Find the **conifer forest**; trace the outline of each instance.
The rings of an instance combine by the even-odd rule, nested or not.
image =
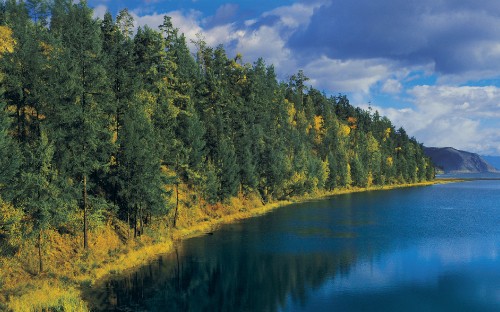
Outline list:
[[[423,145],[376,111],[353,106],[345,95],[329,95],[308,85],[307,73],[301,71],[279,80],[273,66],[262,59],[247,64],[241,54],[228,55],[223,46],[210,47],[201,35],[189,42],[166,15],[160,28],[135,27],[132,15],[125,9],[115,16],[108,13],[102,19],[93,17],[93,9],[84,1],[7,0],[0,3],[0,243],[4,252],[17,249],[21,241],[31,241],[42,257],[44,233],[51,231],[82,237],[82,248],[87,250],[90,230],[114,217],[127,225],[132,237],[138,236],[156,219],[174,228],[178,219],[179,189],[187,190],[182,209],[204,209],[219,204],[228,204],[233,197],[256,197],[263,203],[345,188],[360,188],[421,182],[434,179],[434,168],[423,152]]]

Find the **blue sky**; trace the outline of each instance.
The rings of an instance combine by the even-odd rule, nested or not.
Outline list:
[[[302,69],[309,78],[312,85],[328,94],[348,94],[352,104],[367,108],[369,104],[427,146],[449,146],[486,155],[500,155],[500,1],[494,0],[308,0],[264,0],[244,1],[200,0],[155,0],[133,1],[89,0],[89,5],[95,8],[95,16],[102,16],[107,9],[115,15],[119,9],[126,7],[132,12],[137,26],[148,25],[156,28],[162,21],[165,14],[172,16],[174,24],[190,39],[201,33],[210,46],[224,44],[229,55],[239,53],[250,63],[262,56],[268,64],[274,64],[280,79],[284,79]]]

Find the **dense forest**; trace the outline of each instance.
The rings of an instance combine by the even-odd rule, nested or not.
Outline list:
[[[194,52],[190,50],[187,40],[166,15],[158,30],[144,26],[135,30],[132,16],[124,9],[115,17],[108,13],[101,19],[95,19],[85,0],[74,4],[72,0],[9,0],[0,2],[0,244],[14,246],[18,240],[42,241],[44,231],[51,229],[83,236],[83,246],[87,248],[89,227],[113,216],[126,222],[135,236],[154,219],[160,219],[175,210],[169,225],[175,227],[177,215],[176,194],[180,185],[188,189],[193,209],[223,203],[236,196],[257,196],[265,203],[324,190],[417,182],[434,179],[434,169],[419,143],[378,113],[352,106],[345,95],[329,96],[307,85],[307,75],[300,71],[284,82],[278,79],[273,67],[260,58],[252,64],[244,63],[242,55],[228,56],[223,46],[209,47],[201,35],[193,42]]]

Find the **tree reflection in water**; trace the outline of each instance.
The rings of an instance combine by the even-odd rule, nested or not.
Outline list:
[[[200,258],[195,255],[183,254],[182,249],[177,249],[174,253],[160,257],[158,260],[134,272],[109,280],[89,291],[86,295],[93,310],[100,311],[116,310],[153,311],[277,311],[284,306],[289,296],[296,302],[306,303],[307,289],[320,287],[325,281],[340,272],[347,273],[351,264],[355,259],[355,254],[348,252],[341,254],[259,254],[248,252],[238,254],[228,251],[220,253],[220,257]]]

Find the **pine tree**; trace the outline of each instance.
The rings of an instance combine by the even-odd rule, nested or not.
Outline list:
[[[328,158],[327,156],[329,172],[325,185],[326,189],[330,190],[330,191],[334,190],[337,186],[338,184],[337,180],[338,172],[337,174],[338,168],[335,157],[332,152],[328,152]]]
[[[84,248],[88,249],[88,230],[89,192],[91,185],[90,176],[99,170],[103,170],[107,166],[111,153],[111,142],[110,121],[108,117],[112,112],[108,88],[108,83],[102,62],[101,49],[101,37],[99,23],[92,18],[92,12],[84,0],[79,3],[70,6],[66,15],[58,16],[60,22],[65,31],[61,33],[54,32],[61,45],[58,49],[62,51],[53,59],[55,71],[53,78],[53,85],[57,85],[60,90],[56,93],[58,97],[53,100],[58,104],[53,106],[53,111],[50,117],[51,130],[54,136],[56,150],[55,155],[56,161],[61,170],[75,181],[75,186],[81,189],[82,206],[84,213]]]
[[[43,272],[43,242],[44,232],[52,227],[56,227],[66,219],[71,211],[66,205],[71,202],[62,191],[64,187],[53,165],[53,160],[54,146],[48,141],[47,134],[42,129],[40,140],[32,144],[24,149],[25,154],[23,168],[19,181],[17,181],[16,195],[13,202],[16,207],[22,207],[32,227],[28,233],[24,233],[29,237],[36,237],[37,242],[39,265],[39,273]]]
[[[7,21],[12,27],[15,43],[15,52],[4,56],[2,60],[5,77],[3,83],[5,87],[5,97],[7,104],[15,113],[16,122],[15,127],[15,136],[20,143],[27,144],[37,140],[39,136],[39,129],[41,118],[44,114],[46,99],[47,58],[46,54],[49,43],[48,33],[44,25],[46,23],[44,6],[40,7],[40,1],[33,0],[26,3],[7,2],[7,8],[9,12]]]
[[[123,134],[120,138],[119,143],[121,147],[118,157],[118,162],[120,165],[118,169],[118,181],[120,202],[127,212],[128,221],[133,216],[134,237],[142,233],[143,218],[148,215],[160,215],[166,212],[166,208],[164,185],[166,181],[161,169],[160,155],[156,149],[152,126],[139,102],[134,105],[129,106],[124,116],[123,130]]]
[[[115,146],[110,164],[110,172],[102,179],[109,194],[109,198],[117,205],[117,193],[118,175],[117,171],[120,166],[118,154],[122,148],[120,144],[123,131],[124,115],[129,107],[133,104],[140,88],[140,81],[136,76],[136,66],[134,54],[134,44],[130,36],[130,23],[133,23],[133,19],[126,10],[121,10],[117,17],[116,23],[114,22],[110,13],[106,13],[101,24],[101,29],[103,41],[103,57],[105,60],[104,64],[108,78],[111,91],[111,95],[110,108],[112,111],[110,118],[112,124],[113,138],[112,140]]]
[[[184,178],[189,182],[193,182],[191,176],[197,172],[203,170],[203,166],[205,158],[205,129],[203,124],[199,117],[199,116],[193,105],[189,105],[186,111],[179,115],[179,121],[176,135],[180,140],[186,155],[182,158],[186,159],[186,165],[187,171]]]
[[[236,195],[238,190],[239,182],[239,177],[238,172],[239,170],[236,157],[234,146],[226,136],[222,136],[219,141],[217,146],[216,153],[216,163],[218,174],[218,178],[220,182],[220,187],[218,193],[219,200],[223,200]]]
[[[219,200],[218,191],[219,193],[220,184],[217,175],[216,168],[212,161],[208,161],[205,169],[203,175],[202,191],[204,199],[210,204],[216,204]]]

